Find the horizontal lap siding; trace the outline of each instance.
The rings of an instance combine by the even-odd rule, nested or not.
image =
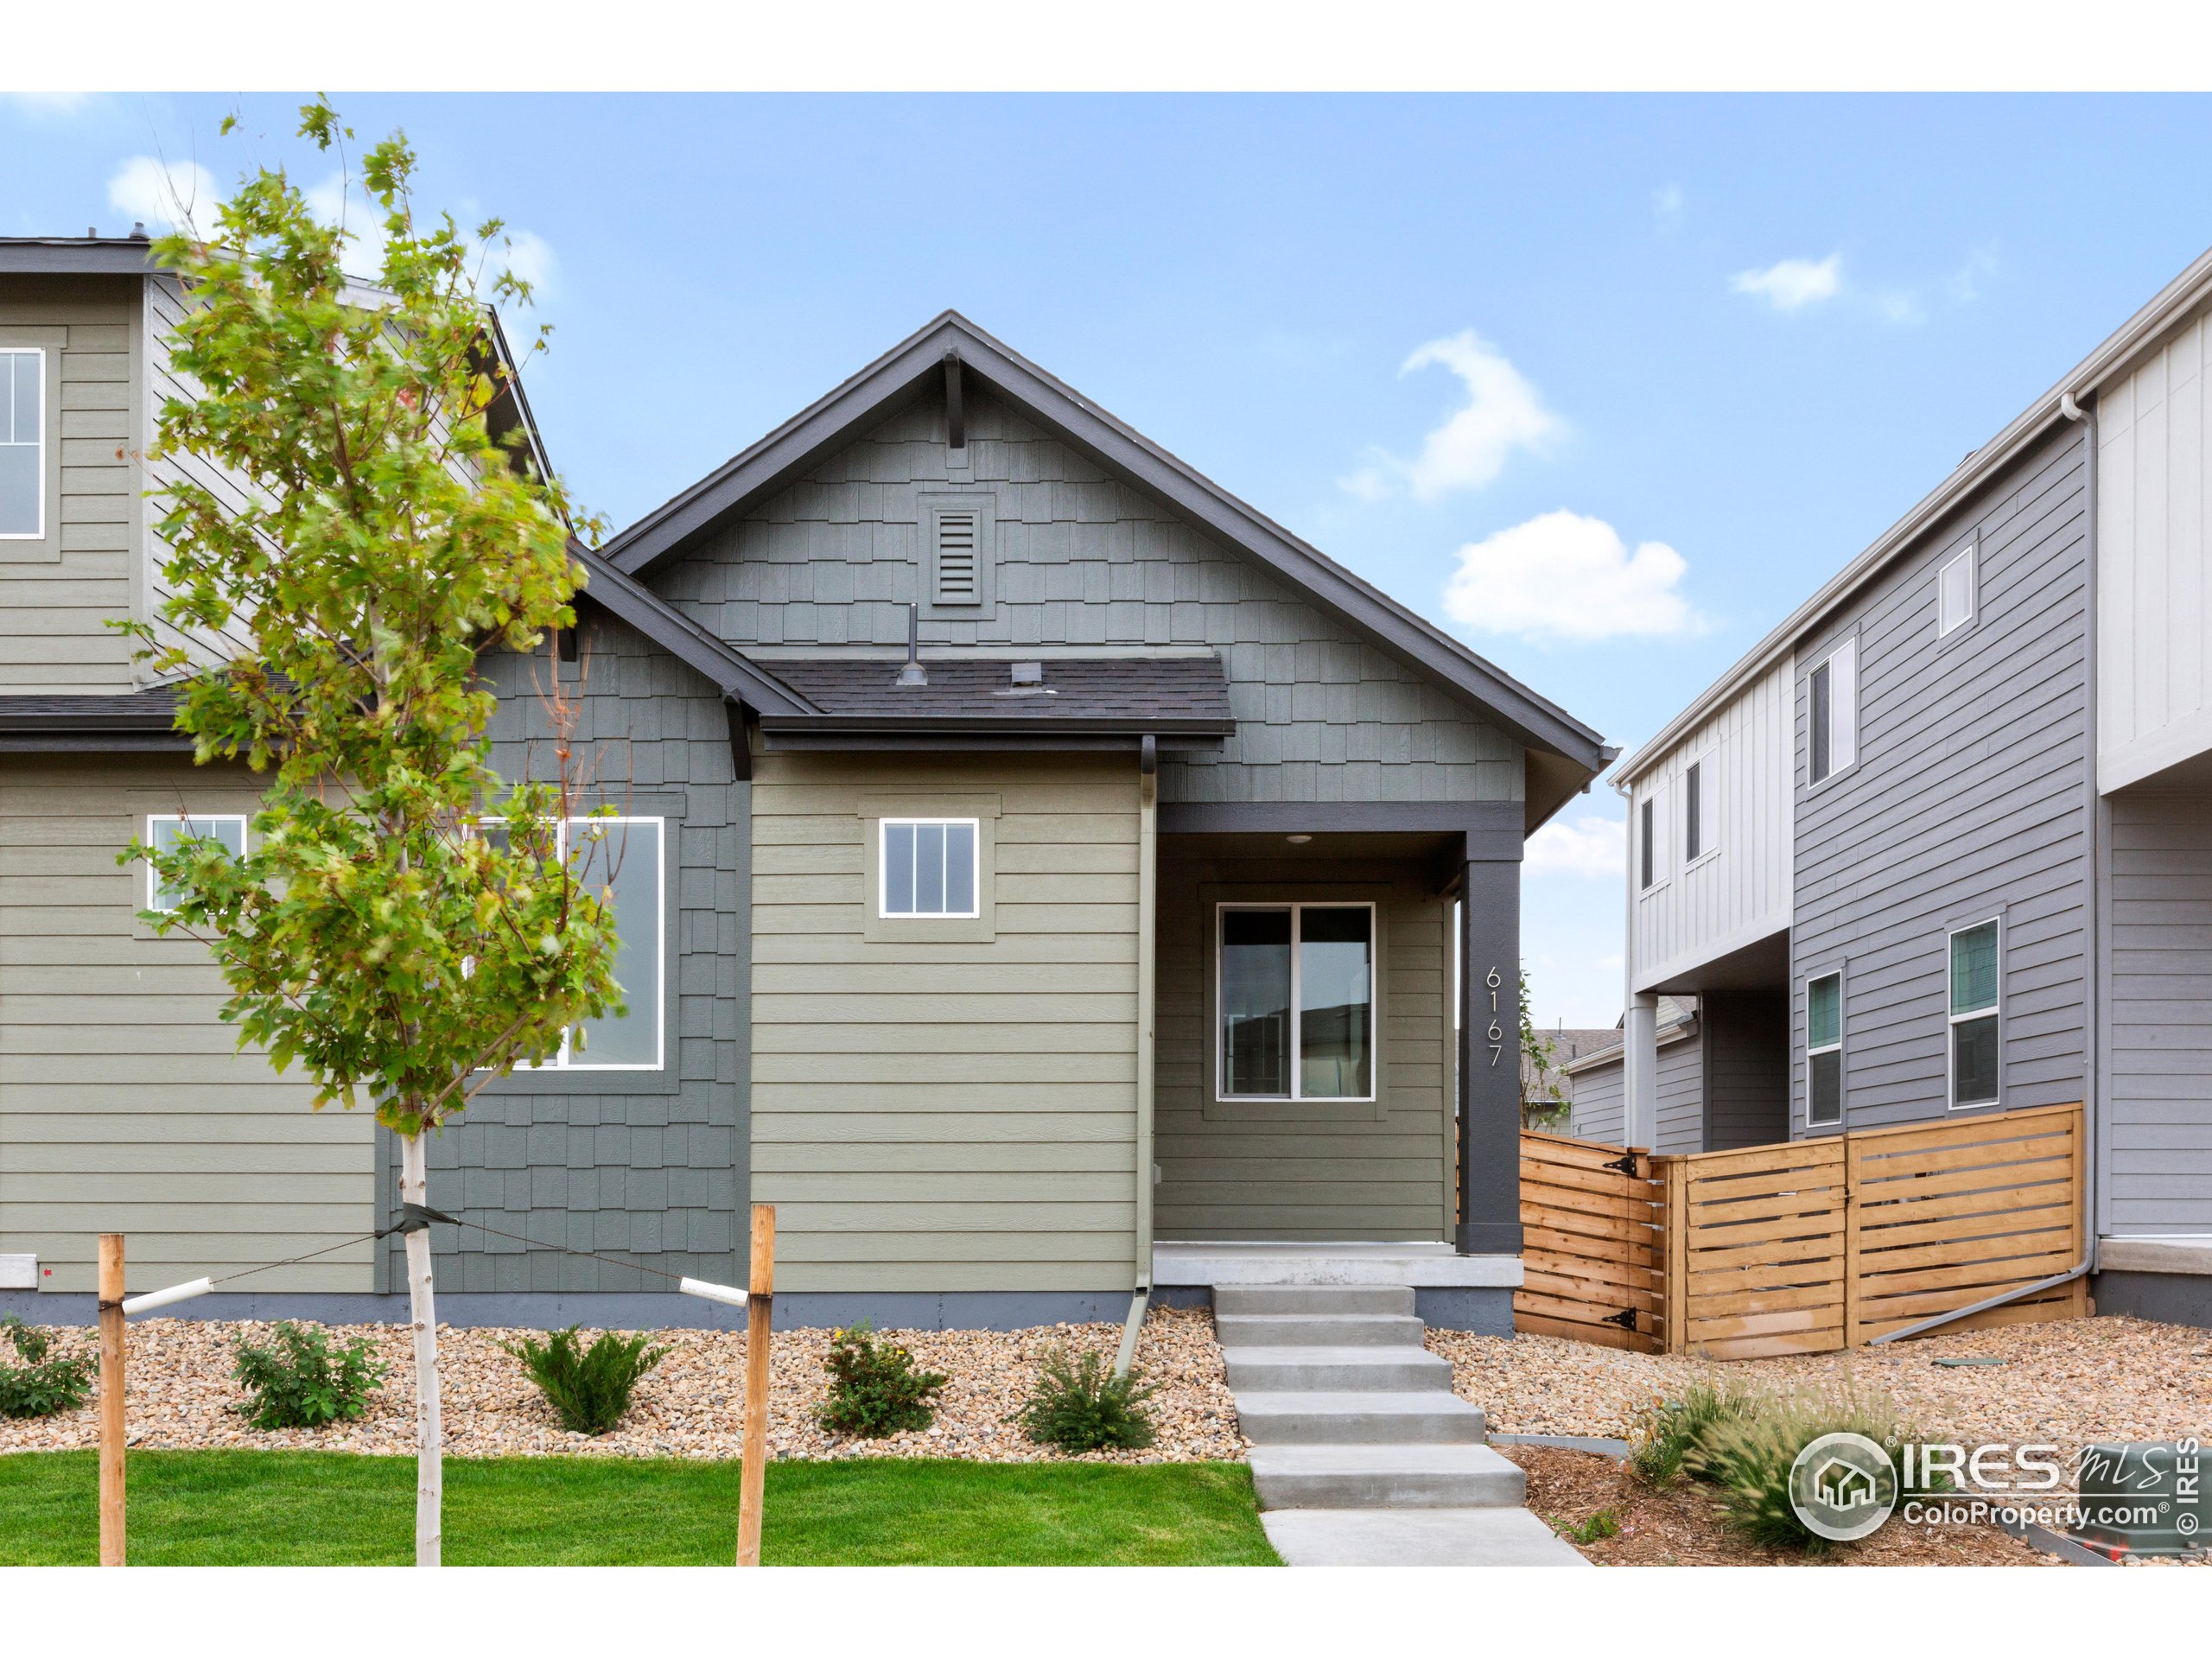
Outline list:
[[[1138,793],[1135,765],[1120,760],[761,756],[753,787],[754,855],[751,1154],[753,1198],[778,1205],[779,1287],[799,1291],[1107,1290],[1134,1282]],[[995,938],[959,942],[870,940],[867,929],[861,798],[911,798],[918,812],[940,794],[995,796]]]
[[[256,793],[250,773],[176,760],[14,759],[0,763],[0,1251],[35,1253],[54,1272],[43,1289],[92,1290],[94,1236],[104,1230],[125,1232],[134,1291],[206,1274],[218,1275],[322,1249],[367,1233],[375,1225],[373,1125],[365,1111],[309,1110],[310,1086],[276,1076],[256,1052],[236,1052],[235,1029],[218,1018],[226,988],[202,946],[185,938],[156,939],[135,920],[144,897],[144,868],[113,861],[158,801],[182,801],[195,811],[251,810]],[[310,1262],[258,1275],[247,1287],[276,1291],[369,1291],[373,1248],[364,1240]]]
[[[2121,1233],[2212,1232],[2212,796],[2200,791],[2188,794],[2121,793],[2111,799],[2109,920],[2108,1063],[2101,1087],[2110,1141],[2105,1153],[2106,1227]]]
[[[1224,658],[1238,731],[1220,753],[1162,756],[1161,798],[1170,801],[1513,800],[1522,798],[1521,752],[1510,737],[1298,595],[1249,558],[1223,548],[1154,501],[1115,480],[999,402],[979,397],[968,404],[968,467],[948,467],[942,404],[918,404],[821,462],[743,521],[654,579],[658,589],[725,640],[801,652],[904,644],[907,604],[921,598],[922,494],[972,489],[991,494],[996,530],[993,604],[975,621],[922,619],[925,646],[1211,649]]]
[[[1703,1049],[1700,1036],[1694,1034],[1659,1050],[1656,1071],[1656,1127],[1655,1152],[1669,1154],[1692,1153],[1705,1150]]]
[[[1571,1082],[1571,1134],[1576,1137],[1624,1146],[1625,1119],[1624,1070],[1622,1061],[1615,1059],[1573,1074]]]
[[[1160,880],[1155,1093],[1156,1238],[1195,1240],[1437,1240],[1448,1235],[1452,1198],[1446,1152],[1451,1026],[1446,926],[1452,908],[1408,868],[1384,864],[1333,868],[1300,864],[1269,875],[1263,866],[1174,863],[1163,866]],[[1329,897],[1324,881],[1354,884],[1343,896],[1366,898],[1368,883],[1391,884],[1378,905],[1382,965],[1378,1042],[1382,1101],[1277,1109],[1249,1103],[1211,1107],[1214,1065],[1209,969],[1213,921],[1208,895],[1265,901],[1271,888],[1309,899]]]
[[[1948,1109],[1947,930],[2003,916],[2002,1105],[2024,1107],[2082,1099],[2086,1071],[2087,804],[2091,786],[2088,720],[2086,515],[2079,429],[2067,425],[2037,443],[1798,653],[1796,683],[1796,911],[1793,937],[1791,1124],[1802,1132],[1804,1110],[1804,983],[1808,976],[1844,971],[1845,1123],[1853,1128],[1943,1116]],[[1817,790],[1808,786],[1808,675],[1853,627],[1858,632],[1859,729],[1857,764]],[[1936,569],[1980,531],[1978,617],[1947,640],[1937,639]]]

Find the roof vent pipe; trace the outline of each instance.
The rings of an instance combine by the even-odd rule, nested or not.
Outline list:
[[[910,604],[908,607],[908,657],[897,678],[896,684],[903,689],[925,687],[928,683],[926,673],[918,658],[918,605]]]

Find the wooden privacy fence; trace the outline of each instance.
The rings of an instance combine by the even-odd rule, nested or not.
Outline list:
[[[1720,1152],[1665,1156],[1528,1132],[1521,1153],[1525,1284],[1516,1298],[1516,1328],[1640,1350],[1745,1358],[1845,1349],[2069,1271],[2082,1258],[2082,1109],[2077,1103]],[[2086,1282],[2076,1279],[1945,1325],[1948,1329],[2078,1316],[2087,1311]]]

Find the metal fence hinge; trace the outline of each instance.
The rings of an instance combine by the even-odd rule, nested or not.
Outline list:
[[[1605,1317],[1603,1322],[1615,1325],[1626,1331],[1634,1332],[1637,1329],[1637,1314],[1635,1309],[1625,1309]]]
[[[1633,1178],[1639,1173],[1637,1162],[1638,1154],[1631,1151],[1624,1153],[1621,1157],[1606,1162],[1603,1167],[1618,1171]]]

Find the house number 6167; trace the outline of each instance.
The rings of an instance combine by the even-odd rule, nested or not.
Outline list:
[[[1497,968],[1494,966],[1490,969],[1484,982],[1489,989],[1490,1010],[1492,1015],[1486,1035],[1490,1044],[1492,1066],[1497,1065],[1503,1052],[1504,1034],[1498,1019],[1498,994],[1503,982]]]

